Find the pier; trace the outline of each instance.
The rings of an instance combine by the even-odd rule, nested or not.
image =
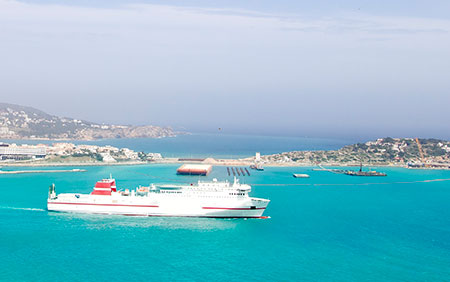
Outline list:
[[[248,169],[247,168],[237,167],[231,167],[231,170],[230,167],[227,167],[227,170],[228,176],[231,176],[231,171],[233,174],[233,176],[250,176],[250,173]]]

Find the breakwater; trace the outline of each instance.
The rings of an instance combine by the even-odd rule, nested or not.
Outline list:
[[[26,170],[8,171],[4,171],[0,170],[0,174],[20,174],[37,173],[57,173],[76,172],[84,172],[87,170],[81,169],[72,169],[70,170]]]

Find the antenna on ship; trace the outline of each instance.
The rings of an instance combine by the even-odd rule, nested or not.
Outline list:
[[[110,179],[112,179],[112,173],[110,173]]]
[[[56,198],[55,188],[55,184],[53,183],[54,184],[50,185],[49,189],[49,193],[48,197],[49,199],[53,199]]]

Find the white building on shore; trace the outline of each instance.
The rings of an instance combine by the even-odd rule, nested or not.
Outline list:
[[[6,145],[0,146],[0,159],[4,160],[5,159],[18,159],[39,158],[44,158],[46,155],[46,147],[44,146],[30,146],[26,145],[18,146],[14,144],[12,145]]]

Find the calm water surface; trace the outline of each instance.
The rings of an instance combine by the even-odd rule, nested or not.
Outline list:
[[[0,281],[152,281],[156,280],[217,281],[450,281],[450,181],[426,181],[450,179],[450,171],[432,171],[389,168],[378,169],[389,173],[385,178],[361,178],[315,171],[310,168],[270,168],[242,178],[243,182],[254,184],[252,195],[272,199],[265,214],[271,219],[248,219],[144,218],[54,213],[45,211],[48,185],[55,182],[57,192],[90,192],[95,181],[112,173],[121,188],[129,188],[153,182],[195,182],[199,177],[175,176],[176,165],[145,165],[117,167],[86,167],[87,172],[25,175],[0,175]],[[225,167],[215,167],[209,178],[228,178]],[[311,179],[293,179],[293,172],[311,174]],[[271,186],[265,184],[287,184],[278,186]]]
[[[166,157],[204,158],[209,157],[234,158],[251,156],[258,152],[262,154],[273,154],[283,152],[299,150],[327,150],[338,149],[345,145],[352,144],[354,140],[329,139],[319,138],[283,137],[245,135],[213,134],[193,134],[191,135],[182,135],[172,138],[162,138],[158,139],[152,138],[124,139],[110,139],[94,141],[67,141],[77,144],[108,145],[122,148],[125,147],[138,151],[151,152],[157,152],[162,154]],[[22,140],[2,140],[3,142],[10,143],[14,142],[20,144],[54,143],[54,141]]]

